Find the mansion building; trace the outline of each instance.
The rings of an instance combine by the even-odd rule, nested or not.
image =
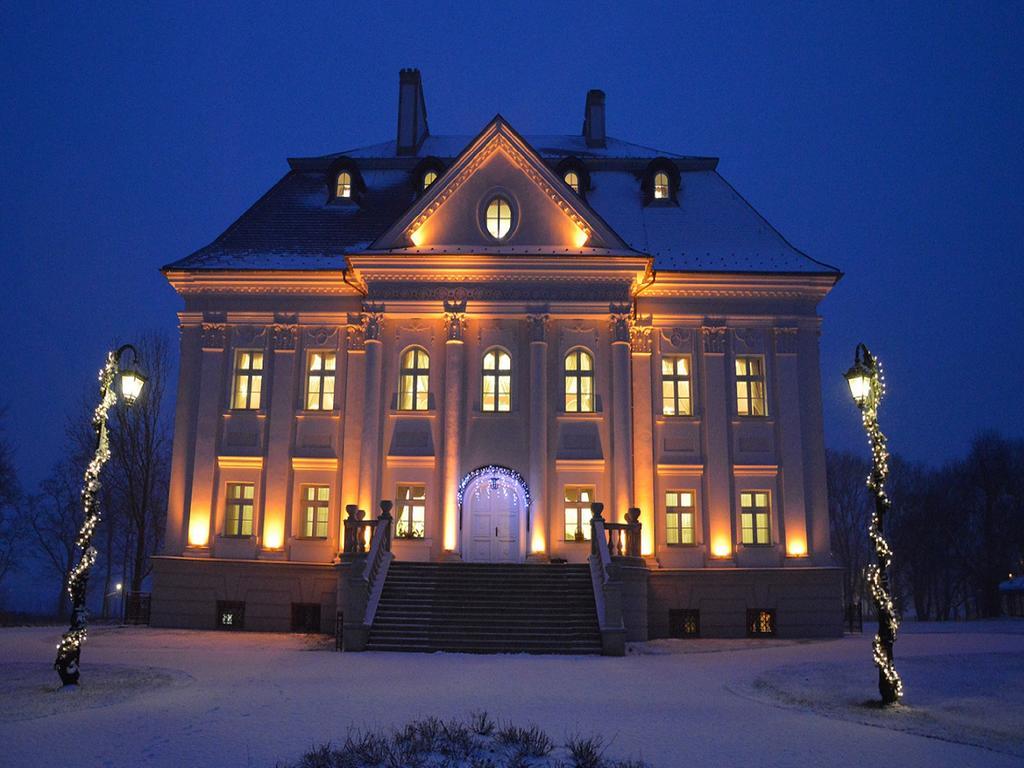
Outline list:
[[[214,242],[162,270],[182,299],[180,368],[165,549],[155,560],[151,621],[164,626],[326,631],[344,624],[347,647],[392,647],[373,634],[389,620],[399,636],[419,621],[437,630],[438,618],[402,614],[402,597],[429,582],[437,605],[447,584],[461,602],[491,589],[499,606],[523,604],[524,617],[551,595],[545,578],[578,578],[581,628],[568,631],[565,649],[598,625],[604,644],[680,634],[826,636],[841,634],[842,590],[830,554],[819,362],[820,304],[841,273],[794,248],[717,172],[718,159],[676,154],[621,141],[605,134],[605,94],[588,92],[581,135],[524,136],[498,115],[475,136],[432,136],[418,70],[401,71],[396,140],[324,156],[289,159],[289,171]],[[592,522],[593,503],[604,504],[600,520]]]

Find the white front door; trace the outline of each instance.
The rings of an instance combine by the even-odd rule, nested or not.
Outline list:
[[[489,476],[483,475],[473,481],[464,497],[464,516],[468,523],[467,560],[474,562],[517,562],[519,558],[519,535],[520,515],[523,505],[523,493],[514,481],[499,475]]]

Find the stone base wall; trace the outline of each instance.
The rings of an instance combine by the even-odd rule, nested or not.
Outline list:
[[[336,618],[338,578],[335,565],[325,564],[157,556],[153,558],[153,584],[150,621],[153,626],[201,629],[217,629],[217,601],[245,602],[244,630],[288,632],[292,630],[292,604],[320,604],[320,632],[334,634]]]
[[[698,609],[701,637],[737,638],[747,636],[747,609],[774,610],[776,636],[784,638],[815,638],[842,637],[843,631],[841,569],[828,567],[780,568],[663,569],[650,571],[647,600],[648,616],[648,637],[652,639],[669,637],[669,611],[673,609]]]

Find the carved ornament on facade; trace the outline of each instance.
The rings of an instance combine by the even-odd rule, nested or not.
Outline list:
[[[296,346],[296,342],[298,333],[298,326],[294,324],[276,323],[272,326],[271,342],[274,350],[294,350]]]
[[[799,329],[794,327],[789,327],[785,328],[774,328],[773,331],[775,352],[781,354],[796,354],[798,345],[798,335]]]
[[[226,323],[202,322],[201,343],[203,348],[208,349],[225,349],[227,338],[227,327]]]
[[[346,328],[346,349],[354,351],[360,351],[365,349],[365,319],[363,313],[348,313]]]
[[[462,341],[466,326],[466,317],[467,301],[464,299],[458,300],[444,299],[443,309],[445,318],[446,339],[449,341]]]
[[[362,322],[364,341],[380,341],[383,333],[384,313],[385,305],[378,303],[368,303],[363,304]]]
[[[630,327],[632,320],[632,305],[624,303],[611,303],[609,307],[610,316],[609,325],[613,342],[630,342]]]
[[[303,332],[304,344],[308,346],[336,348],[339,335],[339,328],[336,326],[321,326],[317,327],[306,327]]]
[[[760,329],[752,328],[733,329],[734,340],[738,350],[750,352],[762,352],[764,349],[764,337],[763,333]]]
[[[693,337],[692,330],[688,328],[673,328],[667,332],[664,330],[660,331],[661,340],[669,345],[674,349],[678,351],[691,351],[693,346]]]
[[[232,331],[232,340],[234,345],[257,348],[266,346],[268,338],[268,327],[264,325],[240,325],[234,327]]]
[[[528,314],[526,319],[529,338],[530,342],[547,342],[549,316],[545,311],[544,313]]]
[[[723,325],[704,325],[700,328],[703,340],[703,352],[711,354],[724,354],[726,350],[726,334],[727,328]]]
[[[641,354],[650,354],[652,351],[652,341],[653,321],[651,315],[634,317],[630,325],[630,336],[631,352]]]

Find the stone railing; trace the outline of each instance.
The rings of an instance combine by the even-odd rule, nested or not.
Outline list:
[[[610,556],[617,557],[625,556],[639,558],[641,554],[641,523],[639,522],[640,510],[634,507],[629,509],[626,514],[626,522],[622,523],[602,522],[603,528],[607,534],[606,543]],[[597,540],[596,530],[593,535],[592,542]],[[594,548],[592,543],[592,552]]]
[[[591,506],[592,517],[591,524],[591,555],[589,560],[599,626],[602,642],[602,654],[607,655],[620,656],[625,654],[625,639],[626,633],[623,621],[622,600],[622,585],[617,566],[613,562],[609,539],[616,529],[610,529],[602,516],[604,504],[595,501]]]
[[[376,520],[364,520],[365,512],[352,505],[345,507],[348,516],[344,523],[344,548],[340,565],[342,569],[339,574],[339,604],[342,608],[342,647],[346,650],[360,651],[365,648],[390,564],[393,558],[391,552],[392,518],[390,512],[393,502],[383,499],[380,503],[381,513]]]

